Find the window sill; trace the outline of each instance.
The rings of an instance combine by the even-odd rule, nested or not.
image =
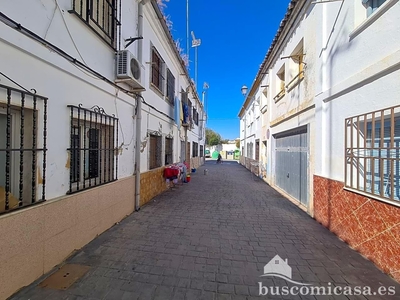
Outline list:
[[[157,94],[162,98],[164,98],[164,94],[163,93],[155,84],[151,83],[150,84],[150,88]]]
[[[285,93],[286,95],[285,90],[281,90],[273,99],[274,99],[275,103],[282,99],[285,95]]]
[[[293,78],[286,86],[287,92],[289,92],[294,88],[300,84],[304,78],[304,71],[302,71]]]
[[[344,190],[358,194],[363,196],[367,198],[373,199],[391,205],[398,207],[400,207],[400,201],[392,200],[380,197],[376,195],[370,194],[359,190],[344,186]]]
[[[268,106],[266,103],[260,110],[260,111],[263,115],[266,111],[267,113],[268,107]]]
[[[167,96],[165,99],[165,100],[170,106],[174,107],[175,106],[174,102],[171,102]]]
[[[382,4],[375,12],[368,17],[350,33],[349,36],[350,40],[354,39],[357,36],[372,24],[381,16],[399,1],[400,0],[388,0]]]

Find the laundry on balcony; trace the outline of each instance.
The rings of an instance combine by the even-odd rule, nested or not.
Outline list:
[[[182,103],[183,115],[183,124],[189,124],[190,114],[189,108],[187,104],[186,103]]]

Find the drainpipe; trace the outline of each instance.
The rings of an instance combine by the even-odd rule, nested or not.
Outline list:
[[[141,158],[140,160],[141,153],[140,148],[141,150],[141,123],[142,101],[141,96],[137,96],[136,99],[137,106],[136,107],[136,140],[135,163],[136,161],[135,168],[136,175],[135,180],[135,211],[140,211],[140,182],[141,176],[140,172],[141,168]],[[138,36],[141,37],[143,36],[143,3],[141,0],[138,4]],[[137,58],[140,64],[142,64],[142,38],[137,41],[138,45],[137,52]]]

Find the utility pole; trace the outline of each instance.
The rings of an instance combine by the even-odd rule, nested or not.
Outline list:
[[[189,0],[187,0],[186,3],[186,17],[187,35],[187,52],[187,56],[188,64],[190,67],[190,62],[189,58],[190,54],[189,41]]]

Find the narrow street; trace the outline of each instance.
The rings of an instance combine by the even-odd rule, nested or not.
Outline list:
[[[208,161],[191,176],[191,182],[157,196],[147,205],[107,231],[72,256],[66,263],[89,266],[87,273],[65,290],[38,287],[39,281],[15,294],[11,299],[163,299],[194,299],[269,299],[273,298],[296,299],[400,299],[400,285],[382,272],[309,216],[262,181],[252,176],[249,171],[235,162],[228,162],[218,165],[213,161]],[[264,272],[264,267],[276,254],[285,259],[292,269],[292,280],[317,286],[369,286],[374,293],[380,286],[395,287],[398,296],[299,296],[259,296],[259,281],[264,286],[286,286],[286,281],[276,277],[260,277]],[[208,174],[204,175],[204,168],[208,168]]]

